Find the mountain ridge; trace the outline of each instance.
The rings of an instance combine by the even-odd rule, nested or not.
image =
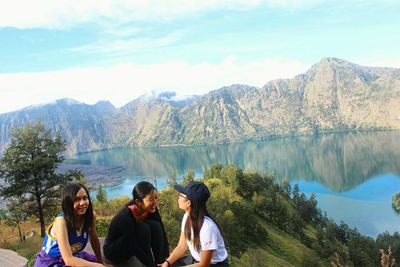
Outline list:
[[[43,121],[46,126],[54,131],[60,131],[68,145],[68,154],[117,147],[186,145],[230,142],[234,141],[267,139],[271,137],[316,134],[327,131],[367,130],[376,129],[400,129],[400,69],[390,68],[361,66],[342,59],[328,57],[322,59],[307,71],[290,79],[275,79],[259,88],[253,86],[236,84],[225,86],[201,96],[197,96],[184,100],[174,100],[175,94],[171,92],[143,96],[133,100],[120,108],[115,108],[109,101],[100,101],[92,106],[70,99],[62,99],[50,104],[27,108],[7,113],[0,114],[0,151],[4,150],[9,140],[10,130],[27,122]]]

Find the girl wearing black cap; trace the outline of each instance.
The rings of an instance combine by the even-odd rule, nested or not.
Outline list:
[[[209,214],[206,208],[206,202],[210,196],[210,192],[205,184],[200,182],[194,181],[183,187],[179,185],[175,186],[175,189],[180,192],[178,202],[179,208],[185,211],[182,221],[180,238],[177,246],[163,264],[158,265],[162,267],[189,266],[196,266],[200,267],[207,266],[229,266],[228,261],[228,255],[224,245],[224,241],[218,226]],[[181,258],[186,251],[188,247],[191,255],[185,258]]]
[[[133,199],[113,217],[108,232],[103,248],[105,257],[115,267],[126,267],[141,266],[154,267],[163,262],[169,253],[167,240],[163,224],[157,208],[157,201],[158,193],[154,186],[148,182],[139,182],[132,191]]]

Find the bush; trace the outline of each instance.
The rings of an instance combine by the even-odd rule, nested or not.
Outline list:
[[[109,201],[101,202],[96,200],[92,202],[93,204],[93,208],[97,215],[100,216],[112,216],[116,214],[120,209],[130,201],[130,198],[127,196],[121,196],[116,198],[108,200]]]
[[[99,237],[105,237],[107,234],[108,230],[111,220],[111,218],[101,218],[96,220],[96,227],[97,233]]]

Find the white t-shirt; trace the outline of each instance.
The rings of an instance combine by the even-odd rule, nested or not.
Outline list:
[[[225,248],[224,241],[220,232],[216,224],[209,217],[205,216],[204,219],[203,224],[200,230],[200,238],[201,250],[214,250],[213,257],[212,255],[211,263],[216,263],[224,261],[227,257],[227,252]],[[192,256],[196,261],[200,261],[200,252],[195,249],[193,242],[193,237],[189,242],[187,239],[187,244],[189,248],[190,252]],[[181,231],[184,232],[185,224],[188,216],[187,212],[183,217],[181,227]],[[193,236],[193,228],[192,230],[192,238]]]

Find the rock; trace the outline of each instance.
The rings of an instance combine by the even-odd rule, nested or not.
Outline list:
[[[3,249],[0,249],[0,266],[9,267],[22,267],[27,265],[25,264],[29,261],[27,259],[17,254],[15,251]]]

